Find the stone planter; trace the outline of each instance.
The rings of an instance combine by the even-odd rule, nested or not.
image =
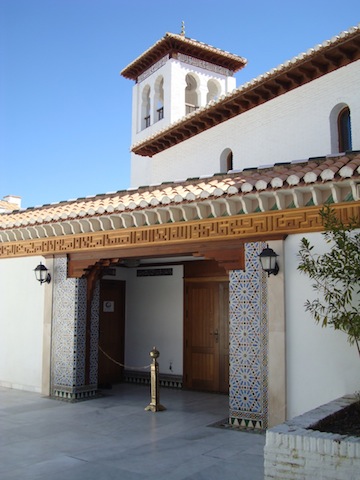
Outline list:
[[[317,408],[291,420],[268,430],[266,434],[266,442],[264,450],[264,479],[288,479],[294,480],[298,479],[355,480],[360,480],[360,437],[353,437],[337,434],[320,432],[308,428],[324,418],[337,412],[357,400],[354,396],[346,396]]]

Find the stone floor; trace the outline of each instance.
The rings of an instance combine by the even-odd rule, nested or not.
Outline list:
[[[161,390],[161,403],[166,407],[166,411],[154,413],[143,410],[150,402],[149,386],[122,384],[111,390],[105,391],[101,398],[74,403],[65,402],[42,397],[38,394],[4,388],[0,388],[0,480],[84,479],[125,480],[151,479],[162,480],[212,480],[241,479],[254,480],[263,479],[263,451],[266,435],[259,433],[250,433],[213,425],[226,418],[228,409],[228,397],[221,395],[166,389]]]

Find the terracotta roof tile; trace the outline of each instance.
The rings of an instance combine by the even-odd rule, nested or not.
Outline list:
[[[22,226],[44,224],[68,219],[85,218],[121,212],[147,209],[162,205],[178,204],[199,201],[224,195],[246,195],[258,192],[295,188],[331,181],[341,182],[351,177],[359,181],[360,173],[360,151],[342,155],[308,159],[308,161],[294,162],[263,168],[253,168],[238,172],[226,174],[219,174],[208,178],[189,179],[181,183],[165,183],[161,186],[145,187],[73,200],[59,203],[5,213],[0,213],[0,229],[10,229]]]

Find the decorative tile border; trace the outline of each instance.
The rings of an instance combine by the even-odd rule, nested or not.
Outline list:
[[[97,385],[87,385],[89,386],[78,387],[74,387],[54,386],[52,396],[57,399],[69,401],[75,401],[89,399],[98,396]]]
[[[134,371],[124,370],[124,381],[128,383],[132,383],[150,385],[151,383],[150,371],[149,370],[145,372],[141,371]],[[183,377],[180,375],[175,375],[163,374],[159,373],[159,383],[160,387],[181,389],[183,385]]]

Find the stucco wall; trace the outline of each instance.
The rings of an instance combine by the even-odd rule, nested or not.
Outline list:
[[[0,263],[0,290],[1,294],[0,309],[0,386],[21,389],[30,391],[41,392],[42,382],[43,341],[45,296],[51,288],[51,284],[40,285],[36,280],[33,269],[41,262],[46,263],[42,257],[27,257],[29,258],[2,259]]]
[[[287,404],[287,418],[289,419],[346,394],[351,394],[360,389],[359,358],[355,347],[348,344],[346,335],[339,331],[335,331],[331,328],[323,328],[315,323],[309,314],[305,312],[304,304],[305,300],[316,298],[310,282],[305,275],[300,273],[297,268],[299,262],[297,256],[299,251],[301,238],[306,236],[315,247],[315,251],[319,253],[324,252],[326,247],[321,234],[308,234],[304,235],[290,235],[285,242],[285,269],[286,311]]]
[[[181,375],[183,370],[183,266],[164,265],[164,267],[173,269],[173,276],[136,277],[136,269],[128,269],[126,288],[126,315],[125,338],[125,364],[130,367],[135,367],[148,365],[152,362],[149,353],[154,345],[160,352],[159,362],[160,372],[164,373]],[[171,361],[172,370],[168,369]]]
[[[350,107],[351,115],[353,150],[360,149],[360,98],[358,94],[358,80],[360,72],[360,61],[351,64],[277,98],[210,129],[156,155],[149,161],[151,174],[147,177],[147,170],[136,168],[137,158],[133,158],[133,167],[132,186],[138,186],[217,173],[220,171],[220,155],[227,147],[233,151],[233,169],[239,169],[303,159],[335,153],[331,140],[330,114],[336,105],[346,104]],[[147,161],[140,159],[139,164],[142,168]]]

